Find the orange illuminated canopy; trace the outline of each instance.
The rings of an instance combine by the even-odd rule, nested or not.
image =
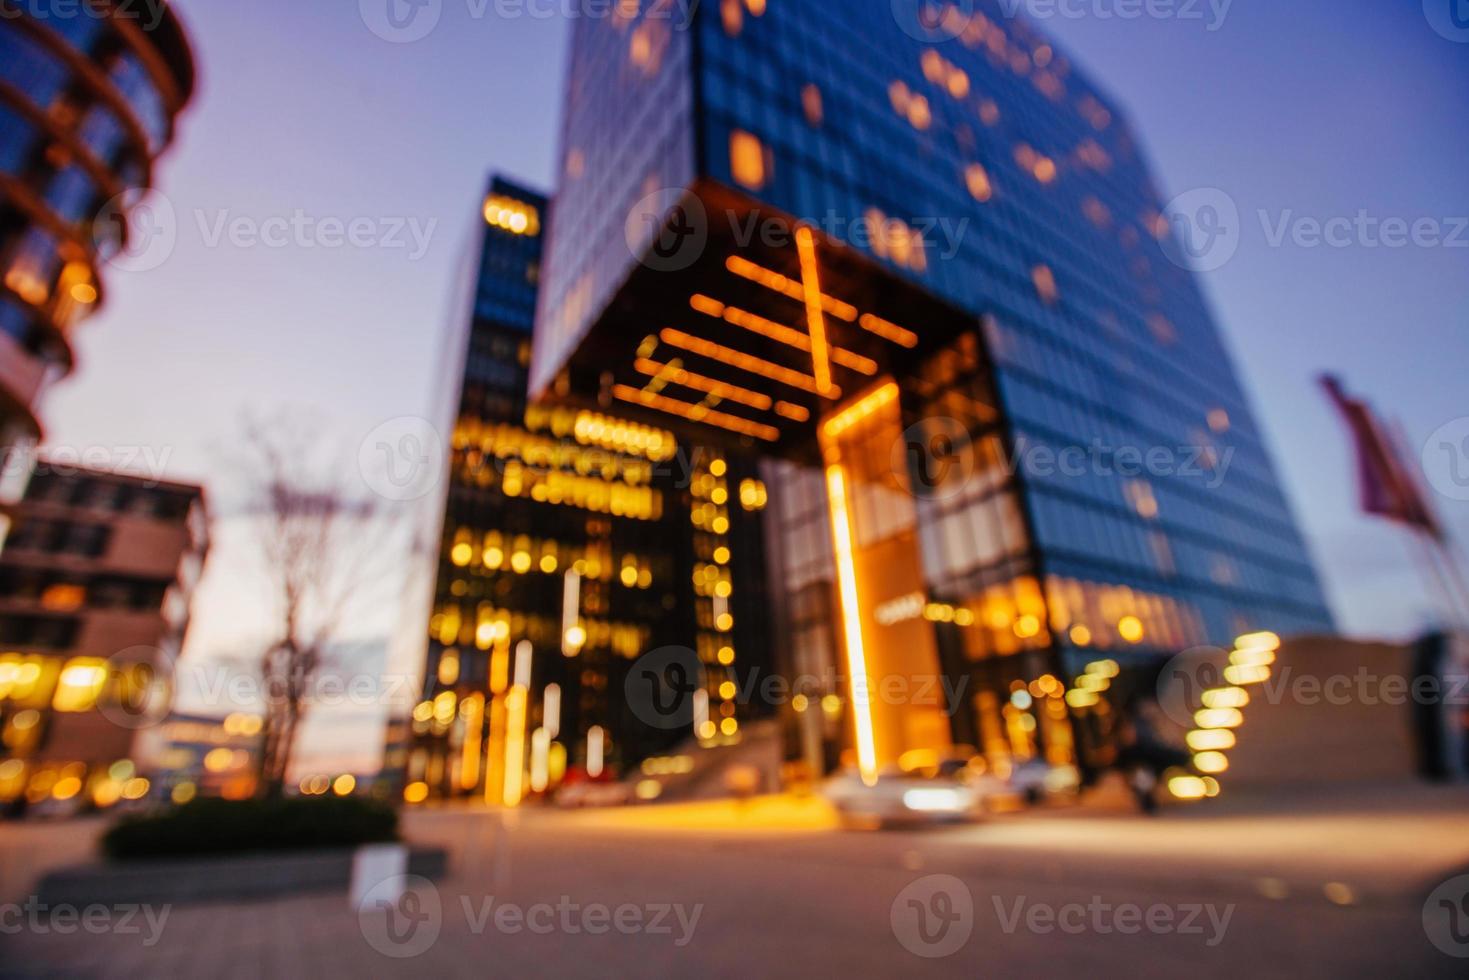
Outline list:
[[[866,390],[881,373],[900,377],[928,351],[975,327],[973,317],[954,310],[892,273],[869,256],[818,228],[776,213],[727,188],[705,183],[696,188],[707,234],[690,246],[691,255],[671,270],[659,255],[637,264],[571,356],[554,390],[559,397],[594,399],[604,408],[641,414],[648,422],[716,441],[733,441],[780,455],[809,457],[814,451],[815,425],[851,393]]]

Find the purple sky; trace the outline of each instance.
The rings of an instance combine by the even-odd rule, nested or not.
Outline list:
[[[563,17],[497,17],[495,3],[444,0],[437,29],[416,43],[390,44],[369,31],[353,2],[243,4],[228,0],[179,0],[200,64],[200,92],[158,177],[176,215],[177,241],[165,262],[149,271],[108,272],[109,304],[78,336],[80,369],[43,408],[52,445],[155,453],[170,477],[207,481],[218,509],[229,510],[230,486],[218,473],[244,412],[287,408],[315,413],[352,453],[370,429],[397,416],[426,414],[447,379],[434,377],[458,264],[471,235],[486,173],[492,168],[549,187],[569,22]],[[1272,247],[1257,211],[1281,217],[1438,219],[1469,216],[1469,126],[1465,126],[1469,47],[1436,34],[1417,0],[1235,0],[1216,31],[1206,19],[1117,19],[1113,0],[1071,0],[1053,8],[1081,13],[1041,21],[1133,115],[1166,195],[1217,187],[1234,199],[1242,215],[1239,251],[1227,265],[1202,277],[1257,406],[1344,630],[1401,637],[1422,624],[1428,608],[1402,532],[1355,515],[1346,437],[1312,381],[1320,370],[1333,369],[1402,423],[1416,447],[1443,424],[1469,414],[1462,376],[1469,359],[1469,230],[1458,247]],[[248,649],[260,632],[258,585],[244,570],[251,550],[226,514],[195,611],[189,658]],[[231,242],[231,224],[292,217],[299,210],[311,221],[369,219],[371,234],[404,231],[381,245],[307,248]],[[321,732],[322,766],[352,763],[345,720],[336,740]],[[1461,538],[1469,536],[1469,504],[1435,496]],[[392,623],[360,622],[361,637],[383,636]],[[408,226],[428,235],[420,256]],[[1436,477],[1448,474],[1448,457],[1435,457]]]

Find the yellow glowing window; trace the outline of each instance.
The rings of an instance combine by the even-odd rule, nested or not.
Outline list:
[[[757,190],[765,186],[769,178],[769,171],[766,149],[758,138],[752,134],[742,130],[735,130],[730,136],[730,154],[732,175],[737,182],[750,189]]]
[[[1038,295],[1047,305],[1053,305],[1059,300],[1059,294],[1053,271],[1047,266],[1043,264],[1034,267],[1032,271],[1032,280]]]
[[[53,707],[60,712],[81,712],[93,709],[107,679],[107,662],[96,658],[74,658],[68,662],[61,671],[53,701]]]
[[[986,169],[977,162],[967,167],[965,173],[966,184],[969,191],[974,198],[981,202],[988,202],[993,197],[993,186]]]
[[[41,597],[41,605],[47,610],[66,611],[78,609],[84,604],[86,597],[86,590],[84,586],[75,584],[53,584],[45,589]]]
[[[927,264],[923,236],[901,219],[890,218],[877,208],[869,208],[865,214],[866,227],[873,251],[879,256],[914,271],[925,271]]]
[[[727,34],[732,37],[736,37],[740,34],[743,24],[743,8],[740,0],[721,0],[720,8],[722,24]]]
[[[538,210],[529,204],[501,195],[491,195],[486,200],[483,211],[486,222],[492,226],[516,235],[537,235],[540,230],[540,222]]]

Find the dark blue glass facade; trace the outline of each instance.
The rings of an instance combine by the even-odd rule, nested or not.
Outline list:
[[[1244,631],[1329,632],[1331,616],[1227,348],[1194,276],[1177,254],[1148,165],[1122,111],[1031,24],[990,1],[944,7],[932,23],[919,21],[916,4],[855,0],[836,7],[808,0],[703,4],[688,38],[673,37],[660,75],[645,79],[629,69],[631,26],[588,20],[577,25],[563,159],[570,162],[566,203],[554,222],[536,377],[545,385],[640,269],[621,232],[632,203],[651,188],[694,188],[707,203],[735,198],[762,213],[804,221],[869,264],[873,275],[910,285],[973,321],[983,347],[982,387],[1002,418],[965,426],[988,471],[1004,470],[1022,501],[1017,519],[1042,588],[1055,648],[1168,650],[1205,642],[1225,644]],[[976,551],[1013,554],[1014,523],[1007,516],[999,544],[977,531]],[[952,342],[908,321],[928,350]],[[909,414],[943,411],[943,403],[910,399]],[[596,65],[602,86],[586,87],[587,65]],[[922,374],[893,361],[900,378]]]

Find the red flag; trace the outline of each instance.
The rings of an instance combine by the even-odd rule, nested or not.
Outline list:
[[[1352,433],[1356,450],[1358,485],[1362,509],[1367,513],[1382,516],[1422,530],[1439,540],[1443,540],[1443,531],[1394,441],[1366,403],[1348,396],[1337,378],[1328,375],[1321,378],[1321,383],[1342,415]]]

